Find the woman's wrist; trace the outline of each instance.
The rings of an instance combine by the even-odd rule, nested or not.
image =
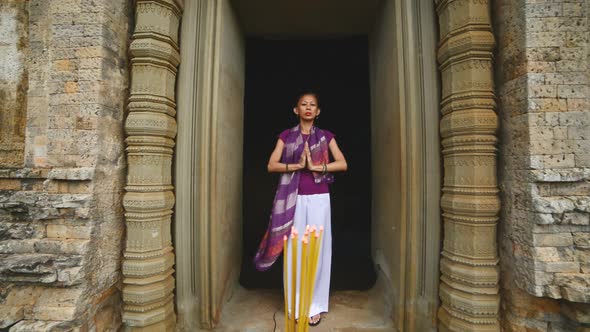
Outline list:
[[[310,171],[317,172],[322,172],[323,170],[323,166],[321,165],[313,165],[310,170]]]
[[[297,171],[303,168],[301,165],[297,164],[286,164],[285,170],[287,171],[285,172],[290,172]]]

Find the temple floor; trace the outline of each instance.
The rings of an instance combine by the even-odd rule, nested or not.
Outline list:
[[[396,332],[391,319],[388,314],[387,305],[379,302],[379,295],[377,289],[366,291],[341,291],[333,292],[330,297],[330,312],[323,315],[321,323],[315,327],[310,327],[311,332],[351,332],[355,331],[370,332]],[[214,330],[226,332],[261,332],[284,331],[284,311],[282,290],[248,290],[238,286],[228,303],[225,304],[221,319],[221,324]],[[276,330],[273,318],[273,313],[276,321]]]

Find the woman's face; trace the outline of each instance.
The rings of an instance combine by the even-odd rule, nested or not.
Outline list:
[[[311,95],[303,95],[299,100],[297,105],[294,109],[294,113],[298,115],[301,119],[309,121],[313,120],[319,115],[320,111],[317,104],[317,100],[315,96]]]

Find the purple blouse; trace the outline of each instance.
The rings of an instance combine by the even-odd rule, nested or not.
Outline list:
[[[315,183],[314,178],[312,172],[306,169],[302,169],[298,188],[298,195],[309,195],[318,194],[329,193],[329,185],[326,183]],[[331,142],[335,135],[328,130],[322,129],[326,137],[328,144]],[[289,132],[289,128],[280,134],[279,137],[284,143]],[[308,138],[309,134],[302,134],[304,141]]]

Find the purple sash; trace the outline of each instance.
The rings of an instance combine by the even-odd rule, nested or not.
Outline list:
[[[263,237],[258,250],[254,258],[255,267],[260,271],[268,270],[277,259],[283,248],[283,239],[284,235],[288,235],[293,224],[299,184],[300,171],[281,174],[273,205],[270,221],[266,232]],[[321,129],[312,126],[308,141],[311,154],[312,163],[315,165],[320,165],[324,163],[329,163],[329,158],[328,143],[324,133]],[[299,125],[292,128],[287,136],[281,160],[282,163],[297,164],[303,151],[305,142],[301,133]],[[329,173],[323,174],[317,172],[313,172],[314,180],[317,183],[332,183],[334,180],[333,175]]]

